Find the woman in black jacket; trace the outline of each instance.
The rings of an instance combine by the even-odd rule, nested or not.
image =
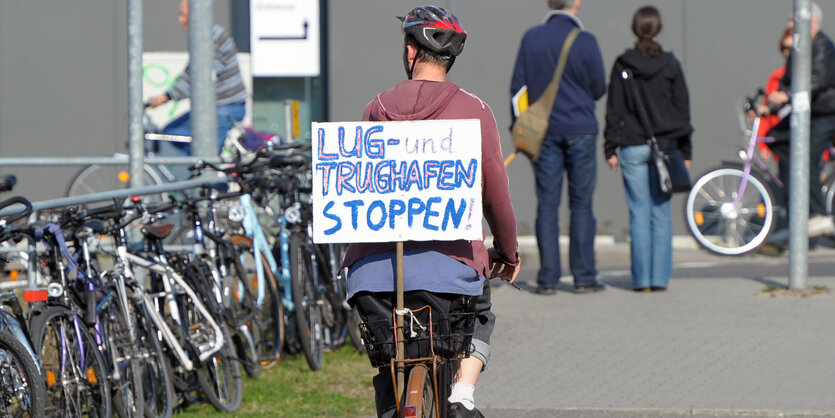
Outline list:
[[[613,171],[621,163],[627,202],[630,212],[631,262],[633,288],[637,291],[662,291],[667,288],[672,270],[672,225],[670,215],[670,197],[661,193],[655,177],[650,169],[651,158],[650,149],[633,100],[633,92],[637,91],[640,96],[659,146],[668,153],[681,152],[688,167],[691,159],[691,136],[693,129],[690,123],[689,96],[680,63],[671,52],[663,52],[656,38],[662,27],[660,15],[656,7],[646,6],[637,10],[633,16],[632,31],[638,37],[634,49],[630,49],[617,58],[612,70],[608,92],[604,150],[606,160]],[[630,70],[634,78],[627,80],[623,77],[625,70]],[[635,83],[635,91],[626,83]]]

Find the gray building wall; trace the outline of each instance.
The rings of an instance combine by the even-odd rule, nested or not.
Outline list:
[[[127,102],[126,1],[85,0],[70,2],[39,0],[3,0],[0,9],[0,156],[110,155],[124,150],[127,139]],[[694,176],[732,156],[744,141],[737,128],[736,101],[764,84],[770,72],[782,63],[776,47],[793,3],[785,0],[583,0],[579,15],[587,30],[597,35],[608,74],[615,57],[634,42],[629,27],[632,12],[643,4],[654,3],[660,10],[665,23],[659,41],[681,59],[690,89],[694,133]],[[331,120],[354,120],[360,118],[363,107],[374,95],[403,79],[401,37],[396,18],[420,3],[400,0],[328,0],[329,115]],[[547,11],[544,0],[438,0],[434,4],[454,10],[469,32],[467,46],[450,74],[450,79],[485,100],[494,109],[506,152],[511,150],[509,131],[509,83],[518,44],[526,28],[539,23]],[[144,47],[145,51],[186,50],[186,35],[177,22],[178,0],[144,0]],[[595,204],[599,233],[625,235],[628,230],[628,217],[620,174],[611,172],[600,157]],[[0,167],[0,172],[18,174],[20,184],[19,192],[35,200],[61,197],[76,167]],[[535,209],[532,169],[525,158],[518,158],[508,169],[521,234],[532,234]],[[237,32],[229,21],[241,13],[243,0],[215,0],[215,21]],[[835,34],[835,1],[820,1],[824,14],[823,30]],[[683,233],[682,196],[673,199],[673,217],[677,235]],[[602,124],[605,97],[598,102],[598,118]],[[567,232],[567,211],[561,219],[563,233]]]
[[[739,132],[735,102],[764,85],[771,71],[782,64],[778,43],[794,3],[784,0],[583,0],[578,16],[587,30],[597,36],[608,75],[615,58],[635,42],[630,27],[632,14],[640,5],[653,4],[660,9],[664,27],[658,39],[664,48],[673,51],[683,64],[691,98],[692,122],[694,126],[694,160],[691,172],[695,177],[724,159],[734,159],[736,148],[746,142]],[[417,4],[412,1],[351,0],[330,2],[330,26],[333,34],[330,45],[331,78],[330,113],[332,120],[352,120],[360,117],[364,105],[376,95],[404,78],[401,58],[402,39],[394,16],[402,15]],[[445,0],[434,2],[455,12],[468,32],[467,45],[449,75],[449,79],[486,101],[495,113],[506,154],[512,150],[509,132],[510,118],[509,85],[518,46],[522,36],[529,27],[540,23],[547,12],[546,0],[501,1],[465,0]],[[620,172],[611,172],[604,160],[599,146],[598,179],[595,200],[598,234],[628,235],[628,214]],[[532,168],[525,158],[517,158],[508,168],[513,201],[517,214],[520,234],[533,234],[536,207]],[[686,234],[683,219],[683,197],[677,194],[671,202],[675,234]],[[819,1],[824,15],[823,30],[835,34],[835,1]],[[563,197],[561,233],[568,233],[567,197]],[[602,132],[606,96],[598,102],[597,112]]]

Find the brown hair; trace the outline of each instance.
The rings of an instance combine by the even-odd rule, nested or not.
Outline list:
[[[779,40],[779,49],[781,53],[784,51],[784,44],[786,39],[791,39],[793,44],[793,34],[791,29],[787,28],[786,28]]]
[[[635,47],[644,57],[654,57],[662,54],[661,45],[654,39],[661,30],[662,26],[660,14],[658,10],[652,6],[645,6],[638,9],[633,16],[632,25],[631,29],[638,38],[635,43]]]

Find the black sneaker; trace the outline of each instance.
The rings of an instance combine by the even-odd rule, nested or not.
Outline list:
[[[596,292],[605,290],[606,285],[602,282],[595,280],[596,281],[586,284],[574,285],[574,292],[579,294]]]
[[[535,290],[536,295],[537,294],[544,295],[553,295],[557,293],[556,287],[544,285],[539,284]]]
[[[461,402],[457,402],[449,404],[447,418],[484,418],[484,416],[476,407],[471,410],[467,409]]]

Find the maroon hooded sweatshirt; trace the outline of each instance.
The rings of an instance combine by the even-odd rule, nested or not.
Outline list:
[[[399,83],[391,89],[380,94],[366,106],[363,116],[364,121],[402,121],[444,119],[479,119],[481,123],[482,175],[482,192],[483,214],[493,235],[493,245],[504,263],[518,265],[515,217],[510,198],[507,174],[504,168],[499,135],[494,116],[490,107],[476,96],[461,89],[454,83],[419,80],[407,80]],[[487,277],[489,263],[487,250],[482,241],[409,241],[404,243],[404,249],[427,249],[437,251],[470,266],[480,275]],[[394,242],[382,243],[351,243],[341,266],[349,267],[358,260],[369,255],[396,250]]]

